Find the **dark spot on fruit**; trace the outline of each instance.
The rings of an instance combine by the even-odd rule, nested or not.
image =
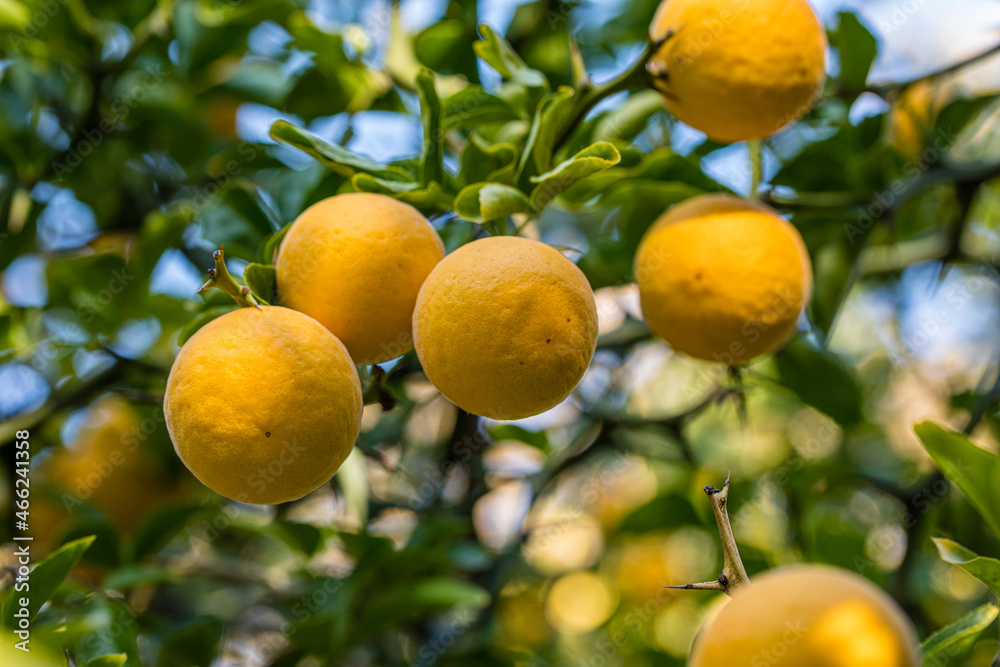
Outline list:
[[[551,343],[551,338],[550,338],[546,340],[546,343]]]
[[[567,318],[567,321],[568,323],[571,322],[571,318]]]
[[[702,278],[702,274],[699,270],[698,272],[696,272],[694,276],[695,280],[701,280]]]
[[[270,437],[271,436],[270,432],[266,432],[265,435],[266,437]]]

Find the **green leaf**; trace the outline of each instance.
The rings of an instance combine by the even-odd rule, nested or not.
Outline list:
[[[609,142],[598,142],[582,150],[572,157],[564,161],[546,173],[531,177],[530,181],[537,184],[530,196],[531,203],[538,210],[542,209],[563,192],[579,181],[619,163],[621,159],[619,151]]]
[[[563,86],[555,91],[544,96],[539,103],[519,165],[515,182],[526,186],[531,176],[547,171],[551,168],[552,158],[559,132],[572,110],[572,100],[575,94],[573,89],[567,86]]]
[[[868,75],[878,51],[877,40],[861,22],[856,14],[848,12],[840,12],[838,28],[831,35],[833,43],[838,50],[840,63],[840,80],[850,91],[859,92],[865,88]]]
[[[10,628],[16,627],[18,620],[16,614],[26,609],[28,623],[33,620],[44,603],[49,600],[95,540],[95,536],[90,536],[67,543],[56,550],[36,565],[30,574],[30,590],[22,595],[15,590],[8,599],[3,614],[3,626]],[[21,597],[25,597],[29,600],[26,608],[17,603]]]
[[[387,195],[412,205],[419,209],[440,212],[451,210],[452,198],[444,193],[438,182],[431,182],[425,187],[421,187],[418,183],[412,182],[388,181],[365,174],[357,174],[351,178],[351,184],[357,191],[374,193]]]
[[[464,18],[443,18],[429,26],[413,37],[413,50],[418,61],[424,65],[440,73],[464,75],[467,79],[474,79],[477,73],[477,63],[474,58],[469,58],[470,49],[477,40],[473,17],[468,21]],[[398,39],[405,36],[400,35],[393,38]],[[405,32],[400,28],[399,33]]]
[[[233,181],[224,192],[223,199],[228,206],[262,233],[269,234],[278,230],[281,226],[274,212],[267,203],[261,193],[261,189],[250,180],[243,178]]]
[[[416,81],[420,104],[420,110],[423,129],[423,147],[420,165],[421,184],[425,187],[432,182],[443,182],[443,158],[441,145],[443,140],[442,119],[442,106],[436,91],[434,81],[434,76],[431,71],[424,69],[417,76]]]
[[[654,90],[645,90],[632,95],[617,108],[599,117],[596,122],[590,140],[597,141],[618,140],[631,141],[647,126],[651,117],[656,113],[664,110],[664,102],[661,94]]]
[[[237,308],[235,304],[231,305],[212,307],[200,312],[183,327],[179,333],[177,343],[179,346],[183,345],[201,328],[213,320]]]
[[[932,634],[920,645],[924,667],[947,667],[951,665],[964,665],[966,657],[984,630],[990,626],[997,617],[999,609],[995,603],[989,603],[973,610],[956,621]]]
[[[476,55],[492,67],[505,79],[510,80],[530,88],[544,88],[548,86],[548,82],[543,74],[537,70],[528,67],[507,41],[486,24],[480,24],[479,29],[482,40],[474,43],[473,47]]]
[[[514,424],[506,423],[501,423],[490,428],[490,434],[494,442],[498,442],[502,440],[514,440],[525,443],[542,451],[549,452],[549,441],[548,436],[545,430],[530,431]]]
[[[942,560],[961,567],[981,581],[996,593],[1000,595],[1000,560],[980,556],[967,548],[951,540],[943,538],[932,538]]]
[[[947,430],[931,422],[924,422],[915,426],[915,431],[941,471],[948,479],[959,487],[979,513],[996,531],[1000,534],[1000,457],[973,444],[966,435]]]
[[[157,552],[173,539],[184,527],[189,519],[203,507],[198,504],[186,504],[184,505],[172,505],[158,509],[142,520],[136,531],[133,549],[134,559],[138,560],[147,555]]]
[[[457,195],[454,201],[454,210],[461,218],[473,222],[481,223],[488,222],[514,214],[530,211],[530,202],[524,193],[513,187],[496,183],[476,183],[465,188]]]
[[[126,663],[128,658],[126,654],[122,653],[120,654],[109,654],[93,658],[82,664],[81,667],[120,667]]]
[[[267,237],[262,244],[261,257],[264,263],[274,263],[277,258],[277,254],[283,239],[290,229],[293,223],[288,223]]]
[[[330,143],[324,139],[304,129],[297,127],[286,121],[280,120],[271,125],[270,135],[274,140],[301,150],[342,176],[349,177],[358,172],[365,173],[390,180],[409,180],[409,175],[400,168],[382,164],[353,153],[342,146]]]
[[[276,302],[276,270],[273,265],[267,264],[251,263],[245,268],[243,276],[245,284],[249,286],[254,296],[255,296],[266,305]]]
[[[481,182],[497,182],[509,185],[513,182],[518,156],[518,149],[510,143],[502,143],[490,144],[477,132],[472,132],[462,154],[460,176],[463,183],[470,184]]]
[[[849,426],[860,421],[862,417],[862,395],[860,385],[848,366],[834,353],[811,345],[800,337],[796,337],[774,355],[780,384],[791,390],[805,403],[828,415],[841,425]]]
[[[987,107],[996,102],[997,95],[987,95],[970,98],[956,99],[945,106],[938,116],[935,125],[935,137],[939,137],[945,145],[950,146],[954,144],[964,129],[972,122],[979,117]]]
[[[471,85],[442,99],[443,125],[444,129],[470,129],[493,123],[504,123],[514,120],[524,120],[510,104],[500,97],[489,93],[477,85]]]

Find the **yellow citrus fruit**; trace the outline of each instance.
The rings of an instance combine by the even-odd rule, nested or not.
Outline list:
[[[938,115],[948,100],[948,95],[943,86],[931,80],[925,79],[912,84],[899,93],[892,102],[892,106],[887,117],[886,142],[902,156],[907,159],[917,159],[925,149],[927,141],[933,130]]]
[[[467,244],[444,259],[429,275],[418,297],[413,319],[415,348],[428,378],[449,400],[470,413],[495,419],[507,420],[523,418],[544,412],[564,400],[580,381],[593,355],[597,336],[597,315],[593,293],[585,276],[573,263],[547,244],[517,237],[489,237]]]
[[[664,95],[668,109],[678,119],[720,141],[737,141],[767,137],[805,114],[821,90],[825,77],[825,56],[827,41],[824,29],[807,0],[663,0],[650,27],[650,37],[655,40],[674,32],[652,59],[649,67],[656,77],[656,86]]]
[[[564,633],[574,634],[590,632],[606,622],[617,606],[618,601],[612,588],[603,576],[587,571],[578,571],[563,576],[554,583],[547,597],[545,610],[546,616],[552,626]]]
[[[150,418],[147,424],[127,401],[118,396],[107,396],[99,399],[89,408],[75,437],[63,447],[55,448],[50,456],[38,466],[37,479],[50,486],[57,498],[49,509],[40,501],[38,517],[56,525],[59,517],[68,518],[83,502],[101,511],[124,533],[132,532],[144,518],[164,503],[181,497],[181,484],[167,477],[151,451],[148,436],[154,429],[163,425]],[[48,533],[54,538],[54,530]]]
[[[423,281],[444,255],[444,244],[430,223],[413,207],[387,196],[367,193],[349,193],[327,198],[306,209],[294,222],[282,242],[276,263],[278,293],[281,304],[315,318],[341,340],[357,365],[379,363],[402,355],[413,348],[411,325],[414,303]]]
[[[761,204],[722,195],[703,195],[674,206],[657,220],[644,236],[636,255],[634,271],[644,314],[650,328],[677,350],[697,358],[731,364],[743,363],[778,348],[792,332],[800,313],[809,301],[813,276],[807,251],[797,230],[774,211]]]
[[[286,308],[266,306],[262,308],[241,308],[210,322],[191,337],[179,352],[168,377],[164,408],[168,429],[177,453],[192,473],[205,485],[228,498],[247,503],[270,504],[298,499],[330,479],[350,452],[359,429],[363,404],[359,376],[345,348],[326,328],[308,316]]]
[[[504,644],[516,646],[540,646],[548,642],[552,634],[552,629],[545,616],[544,601],[539,590],[529,589],[524,591],[500,597],[498,614],[496,615],[498,636]]]
[[[768,572],[754,579],[752,584],[736,591],[734,597],[704,629],[695,643],[689,666],[696,667],[769,665],[773,667],[915,667],[919,665],[916,634],[909,621],[890,596],[859,575],[826,566],[790,566]]]
[[[653,599],[667,586],[675,583],[673,574],[670,567],[671,553],[667,535],[660,533],[652,533],[624,539],[619,546],[616,569],[619,588],[623,597],[633,602],[641,603]]]

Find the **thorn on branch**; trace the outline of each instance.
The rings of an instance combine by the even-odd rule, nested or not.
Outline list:
[[[724,558],[724,565],[717,581],[675,586],[668,586],[668,588],[687,590],[699,590],[722,591],[731,596],[734,590],[749,584],[749,579],[740,557],[728,514],[727,505],[731,476],[730,471],[722,489],[717,489],[711,485],[704,486],[704,491],[710,499],[721,539]]]
[[[213,252],[213,257],[215,261],[215,267],[207,270],[208,280],[196,293],[200,294],[209,288],[216,288],[226,293],[242,307],[256,307],[260,311],[261,307],[252,294],[248,286],[238,284],[226,267],[223,247]]]

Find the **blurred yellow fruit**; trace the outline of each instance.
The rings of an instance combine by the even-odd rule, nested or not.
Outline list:
[[[754,579],[751,585],[738,590],[733,598],[707,626],[696,641],[690,663],[690,667],[716,667],[720,665],[751,667],[759,664],[775,667],[915,667],[919,664],[916,634],[908,619],[890,597],[864,578],[849,572],[825,566],[792,566],[770,571]]]
[[[774,211],[763,205],[724,195],[702,195],[673,207],[653,224],[641,242],[635,261],[635,275],[644,314],[651,329],[676,349],[696,358],[737,365],[774,350],[788,338],[811,295],[812,271],[808,254],[799,232]]]
[[[637,508],[654,498],[658,489],[658,483],[655,475],[645,460],[638,456],[620,454],[593,472],[591,478],[585,482],[582,495],[589,511],[596,516],[608,532],[612,532],[624,518]]]
[[[224,496],[242,502],[263,504],[280,503],[300,498],[330,479],[350,452],[359,429],[363,404],[359,377],[344,346],[316,320],[288,308],[266,306],[262,308],[240,308],[205,325],[180,350],[169,375],[164,405],[168,429],[178,455],[199,481]]]
[[[538,591],[529,590],[512,595],[505,595],[501,598],[497,614],[498,632],[501,641],[504,645],[521,646],[539,646],[545,644],[552,636],[552,629],[546,618],[543,602]]]
[[[927,144],[928,137],[932,134],[938,114],[946,102],[946,98],[942,93],[942,88],[932,80],[923,79],[901,90],[892,101],[892,106],[887,117],[886,142],[903,157],[909,159],[916,159],[922,154]]]
[[[605,579],[598,575],[588,571],[579,571],[564,576],[553,584],[546,601],[546,615],[552,625],[560,631],[568,633],[586,633],[598,627],[608,620],[617,604],[613,591]]]
[[[444,244],[430,223],[413,207],[382,194],[349,193],[328,198],[309,207],[294,222],[282,242],[276,263],[278,292],[281,304],[315,318],[341,340],[357,365],[378,363],[401,356],[413,348],[411,324],[415,300],[424,280],[444,255]]]
[[[445,258],[428,277],[418,297],[413,322],[416,351],[429,379],[449,400],[470,413],[500,420],[525,418],[546,411],[564,400],[581,380],[594,353],[598,329],[595,299],[584,273],[555,249],[542,243],[518,237],[488,237],[466,245]]]
[[[51,457],[41,463],[35,476],[59,497],[47,499],[40,496],[32,508],[32,527],[50,526],[52,530],[42,531],[52,539],[65,519],[69,518],[80,503],[86,503],[99,510],[123,533],[132,532],[145,517],[180,494],[180,485],[174,480],[166,479],[149,446],[143,420],[127,401],[117,396],[107,396],[97,400],[89,409],[73,441],[53,450]]]
[[[649,69],[657,76],[656,86],[664,95],[668,109],[678,119],[719,141],[737,141],[767,137],[806,113],[820,92],[825,78],[826,33],[807,0],[663,0],[650,27],[650,38],[659,40],[673,30],[673,35],[652,58]]]
[[[667,535],[656,533],[624,539],[621,544],[617,556],[617,579],[622,596],[630,601],[640,603],[650,600],[656,600],[663,591],[663,587],[674,583],[670,570],[670,549]]]

